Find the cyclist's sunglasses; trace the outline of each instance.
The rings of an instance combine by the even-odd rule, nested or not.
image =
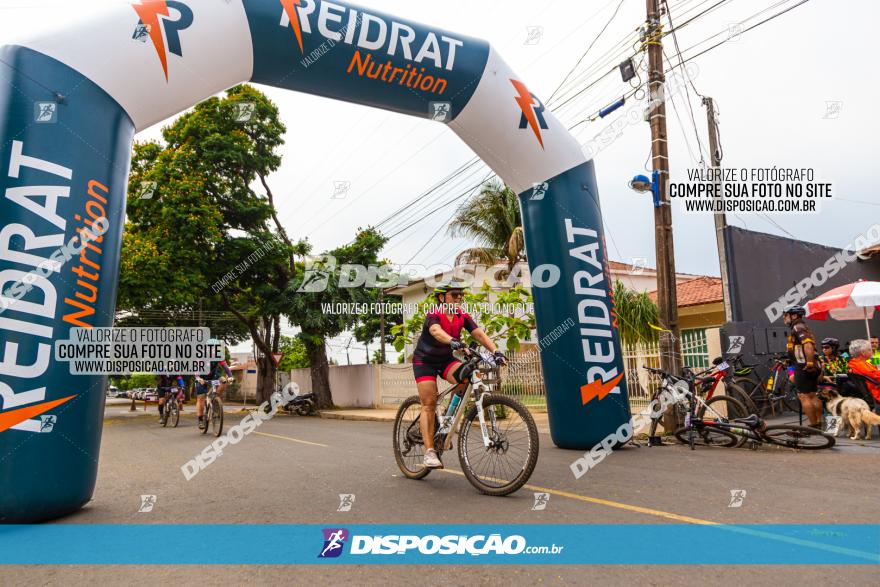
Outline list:
[[[459,291],[450,291],[446,293],[446,295],[454,299],[459,299],[463,298],[463,292]]]

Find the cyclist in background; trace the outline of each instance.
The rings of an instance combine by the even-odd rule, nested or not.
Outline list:
[[[804,413],[808,418],[810,427],[821,429],[822,404],[817,394],[819,377],[821,373],[814,334],[804,321],[806,310],[800,306],[792,306],[784,310],[783,321],[790,329],[787,344],[789,359],[794,368],[794,384]]]
[[[453,356],[453,352],[466,346],[460,340],[461,330],[467,330],[474,339],[494,354],[498,364],[506,364],[506,358],[473,319],[459,307],[463,298],[463,287],[454,283],[436,287],[433,294],[437,303],[426,315],[425,321],[413,355],[413,365],[421,406],[420,429],[425,447],[424,465],[429,468],[443,468],[434,446],[434,432],[438,392],[437,375],[453,384],[468,382],[471,373]]]
[[[184,387],[183,378],[179,375],[159,375],[156,383],[158,398],[158,409],[161,423],[163,417],[164,407],[167,393],[171,392],[174,387],[182,388]],[[176,397],[171,399],[176,401]]]
[[[210,381],[219,379],[218,392],[221,396],[225,390],[227,379],[232,376],[231,370],[225,361],[212,361],[209,372],[196,378],[196,388],[197,398],[196,411],[198,419],[198,425],[201,430],[207,423],[204,418],[205,408],[205,398],[207,393],[211,386]]]
[[[821,345],[823,356],[823,361],[822,382],[833,385],[836,385],[836,375],[846,374],[848,369],[847,364],[847,359],[839,353],[840,344],[838,339],[830,337],[821,340]]]

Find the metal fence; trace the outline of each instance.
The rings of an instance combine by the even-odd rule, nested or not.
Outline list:
[[[509,365],[501,368],[501,393],[512,396],[528,407],[535,410],[546,410],[546,396],[540,358],[539,352],[534,348],[533,350],[516,352],[512,351],[508,352]]]
[[[623,345],[623,352],[628,392],[632,411],[636,412],[646,407],[659,384],[659,380],[641,367],[660,368],[659,343],[639,343],[635,344]],[[708,344],[705,330],[701,329],[682,330],[680,343],[683,364],[696,370],[709,368]]]

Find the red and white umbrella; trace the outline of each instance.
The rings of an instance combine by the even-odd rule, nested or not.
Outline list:
[[[847,320],[864,319],[869,338],[870,336],[869,319],[873,317],[875,309],[880,310],[880,282],[860,280],[831,290],[808,302],[806,306],[808,318],[818,320],[826,320],[829,316],[837,320]]]

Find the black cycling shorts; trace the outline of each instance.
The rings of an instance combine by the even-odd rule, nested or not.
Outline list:
[[[794,371],[794,385],[798,393],[815,393],[818,389],[818,384],[820,372],[817,370],[811,373],[806,371],[798,365]]]
[[[436,377],[439,376],[445,380],[447,376],[460,366],[461,362],[453,358],[446,359],[438,361],[422,358],[413,360],[414,375],[417,383],[426,380],[436,381]]]

